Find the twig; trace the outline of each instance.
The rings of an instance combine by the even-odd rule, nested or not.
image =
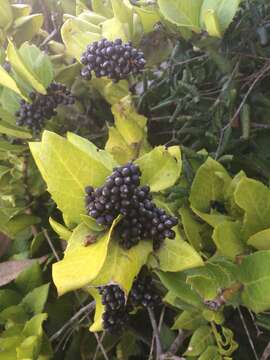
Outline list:
[[[171,345],[169,349],[169,353],[175,355],[182,344],[185,338],[185,336],[183,330],[178,330],[178,334],[177,336]]]
[[[60,261],[60,259],[50,238],[48,232],[45,228],[42,228],[43,233],[53,253],[57,261]]]
[[[53,37],[57,34],[58,30],[58,28],[55,28],[44,40],[40,45],[40,48],[46,47],[44,46],[47,45],[49,41],[53,39]]]
[[[153,310],[149,307],[147,308],[148,310],[149,316],[152,326],[155,339],[156,349],[156,360],[160,360],[160,359],[162,352],[162,347],[161,343],[159,330],[158,327]]]
[[[100,349],[104,346],[103,345],[102,343],[105,335],[105,332],[103,332],[101,336],[101,337],[100,339],[97,333],[96,336],[97,334],[96,340],[97,338],[98,345],[95,352],[93,359],[94,360],[96,360],[98,355],[99,349]],[[107,354],[104,356],[106,356],[105,358],[107,359]]]
[[[158,327],[159,332],[161,331],[162,325],[164,318],[166,308],[167,307],[163,306],[160,317]],[[153,359],[152,358],[153,353],[154,349],[155,339],[154,333],[152,338],[150,350],[149,354],[148,359],[149,360]]]
[[[238,309],[239,315],[244,328],[249,341],[251,347],[255,358],[257,360],[259,360],[259,358],[256,351],[253,341],[251,337],[247,326],[242,313],[240,307],[236,308]]]
[[[261,360],[267,360],[270,356],[270,342],[269,342],[264,351],[260,359]]]
[[[91,312],[95,307],[95,301],[92,301],[92,302],[88,304],[82,308],[72,317],[54,334],[49,339],[51,342],[58,338],[71,324],[75,321],[85,312]]]
[[[94,335],[98,343],[98,348],[100,348],[103,355],[106,360],[110,360],[109,359],[107,355],[101,340],[100,339],[97,333],[94,333]]]
[[[248,310],[251,318],[253,322],[253,324],[255,328],[257,333],[257,337],[260,337],[263,333],[263,331],[259,329],[258,325],[256,324],[256,320],[254,315],[251,310]]]
[[[257,83],[264,75],[270,68],[270,64],[269,63],[266,67],[265,65],[261,72],[255,79],[249,88],[242,100],[239,106],[233,116],[229,122],[226,126],[222,128],[219,142],[217,150],[215,155],[215,159],[217,159],[220,154],[219,153],[221,149],[225,131],[228,128],[232,126],[232,125],[239,115],[248,97],[254,88]]]

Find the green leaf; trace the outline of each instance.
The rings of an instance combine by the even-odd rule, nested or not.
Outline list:
[[[104,226],[98,225],[95,219],[87,215],[81,215],[81,219],[84,224],[88,226],[91,231],[95,232],[99,232],[104,231],[105,227]]]
[[[26,99],[22,93],[14,79],[10,76],[2,66],[0,66],[0,84],[3,86],[8,88],[18,94],[25,99]]]
[[[209,212],[210,206],[210,201],[223,201],[225,192],[227,188],[231,182],[231,179],[224,167],[216,161],[209,157],[206,161],[198,170],[192,184],[191,191],[189,199],[192,207],[204,213]]]
[[[72,232],[66,228],[66,227],[52,219],[53,218],[49,218],[49,222],[54,231],[58,234],[61,239],[64,240],[68,241],[70,238],[72,234]]]
[[[205,25],[207,31],[210,36],[221,38],[222,37],[222,33],[220,27],[219,20],[216,14],[215,10],[211,9],[207,9],[204,13],[203,18]]]
[[[134,9],[139,16],[143,27],[144,32],[147,33],[152,32],[154,28],[154,25],[160,21],[161,19],[159,11],[156,8],[150,9],[136,6]]]
[[[204,0],[158,0],[158,4],[160,9],[161,14],[163,15],[165,19],[177,25],[178,26],[190,28],[193,32],[200,32],[200,14],[201,6]]]
[[[84,10],[80,15],[80,19],[84,20],[91,24],[98,25],[102,24],[101,23],[107,19],[107,18],[97,13],[90,10]]]
[[[215,228],[216,226],[225,221],[229,221],[234,220],[229,216],[217,213],[215,214],[210,214],[202,212],[193,207],[191,207],[192,211],[209,225]]]
[[[37,358],[40,348],[40,339],[36,336],[30,336],[23,340],[22,343],[17,348],[16,350],[17,354],[17,358],[22,359],[30,359]]]
[[[66,248],[64,259],[54,264],[52,272],[53,280],[57,288],[59,295],[63,295],[66,292],[82,288],[94,280],[101,270],[107,256],[108,246],[116,221],[115,220],[112,226],[104,235],[99,236],[96,242],[88,246],[84,246],[84,241],[86,237],[90,233],[90,229],[84,224],[80,224],[74,231],[68,243],[67,250]]]
[[[220,353],[225,356],[231,356],[235,351],[238,347],[238,345],[234,340],[234,333],[230,329],[223,327],[221,327],[221,333],[216,331],[215,337],[216,337],[217,344],[220,350]]]
[[[208,346],[207,348],[201,355],[198,359],[199,360],[222,360],[222,356],[220,355],[218,350],[219,350],[217,346],[211,345],[213,346]]]
[[[11,6],[13,14],[13,17],[17,19],[19,17],[26,16],[30,14],[31,10],[31,9],[30,5],[26,4],[12,4]]]
[[[19,52],[11,41],[10,40],[7,49],[7,57],[17,75],[23,79],[26,83],[27,84],[33,88],[38,92],[42,94],[46,94],[46,90],[42,84],[37,78],[32,70],[27,66]]]
[[[1,0],[0,5],[0,28],[4,29],[8,29],[12,23],[13,17],[12,10],[10,4],[8,0]]]
[[[106,177],[111,173],[105,166],[89,153],[82,151],[76,146],[69,141],[51,132],[43,131],[42,142],[37,145],[32,145],[36,143],[30,143],[30,149],[41,173],[47,184],[49,190],[58,207],[63,213],[65,220],[67,224],[79,224],[81,221],[80,215],[86,212],[84,203],[85,187],[89,185],[96,187],[102,185]]]
[[[109,0],[92,0],[92,5],[93,11],[98,13],[104,16],[105,17],[109,18],[113,16],[112,6],[111,5],[111,1]]]
[[[155,254],[158,260],[159,267],[162,271],[166,271],[175,272],[186,270],[192,268],[203,266],[204,264],[200,256],[192,246],[183,240],[181,238],[178,234],[174,240],[166,239],[161,247]]]
[[[230,222],[226,221],[217,225],[214,230],[213,235],[213,239],[216,245],[220,255],[226,256],[235,259],[236,256],[244,253],[246,248],[242,240],[241,233],[241,224],[238,222]]]
[[[122,23],[118,18],[114,17],[114,18],[106,20],[101,24],[102,32],[102,37],[106,38],[111,41],[117,39],[115,38],[120,38],[125,42],[129,41],[131,39],[131,35],[130,30],[128,23]]]
[[[252,179],[244,178],[238,183],[236,188],[235,195],[235,201],[239,207],[243,209],[245,213],[242,230],[244,239],[247,241],[249,237],[253,235],[262,230],[264,230],[270,227],[270,192],[268,188],[260,182]]]
[[[17,126],[11,124],[2,120],[0,120],[0,133],[8,135],[14,137],[22,139],[30,139],[32,136],[29,132]]]
[[[189,343],[187,351],[183,354],[186,356],[198,356],[204,352],[207,348],[210,345],[214,344],[214,337],[213,337],[211,328],[208,326],[201,326],[194,332]]]
[[[36,34],[38,33],[41,28],[43,24],[44,18],[42,14],[33,14],[31,15],[23,16],[16,19],[13,25],[14,31],[15,32],[13,36],[14,38],[15,43],[19,45],[23,43],[25,41],[31,41]]]
[[[95,308],[95,312],[94,323],[90,326],[90,330],[91,332],[95,332],[102,331],[103,329],[102,322],[103,324],[102,316],[105,310],[104,306],[102,304],[102,297],[99,293],[97,289],[93,288],[89,288],[88,291],[93,298],[94,298],[96,307]]]
[[[49,289],[49,284],[46,284],[36,288],[30,292],[23,298],[22,303],[25,306],[26,310],[32,314],[36,315],[42,312],[44,308],[45,304],[47,300]]]
[[[203,26],[205,23],[206,18],[209,11],[214,11],[218,20],[220,27],[221,32],[224,32],[228,27],[232,21],[239,7],[241,0],[204,0],[201,9],[201,25]],[[211,32],[210,35],[212,35]]]
[[[203,230],[204,225],[201,224],[194,219],[191,212],[188,208],[182,207],[179,211],[186,236],[189,242],[194,248],[194,249],[198,251],[202,249],[203,247],[203,242],[201,234]]]
[[[128,250],[123,249],[117,242],[115,238],[109,245],[108,254],[105,262],[97,277],[91,285],[98,286],[110,284],[118,284],[127,296],[131,288],[134,278],[135,278],[144,264],[146,264],[148,257],[152,250],[152,245],[150,241],[142,241],[137,245]]]
[[[91,83],[100,93],[106,100],[106,101],[112,105],[116,104],[116,103],[120,102],[120,100],[124,101],[125,99],[124,98],[128,96],[129,92],[129,86],[127,81],[125,80],[121,80],[117,83],[116,84],[111,81],[108,80],[110,79],[102,78],[93,78],[91,82]]]
[[[26,336],[32,336],[34,335],[41,336],[43,332],[42,326],[43,322],[47,319],[47,314],[44,313],[36,315],[29,320],[25,325],[24,329],[23,330],[23,335]]]
[[[266,229],[266,230],[261,231],[251,236],[248,240],[247,244],[251,246],[252,246],[258,250],[270,250],[270,229]]]
[[[195,311],[183,311],[175,320],[174,324],[172,327],[173,330],[181,329],[184,330],[195,330],[202,325],[206,325],[206,321],[203,317],[201,312]]]
[[[142,172],[141,180],[141,184],[145,184],[150,185],[151,191],[155,192],[167,189],[168,187],[173,186],[179,177],[181,172],[182,163],[181,158],[180,148],[178,147],[167,148],[164,146],[158,146],[148,153],[139,158],[136,162],[139,165]]]
[[[3,289],[5,290],[0,290],[0,312],[4,310],[4,308],[5,308],[9,306],[16,305],[20,302],[21,298],[21,297],[18,292],[8,289]]]
[[[270,251],[259,251],[255,253],[244,258],[240,266],[239,271],[239,281],[243,284],[244,288],[242,292],[242,300],[243,304],[256,313],[268,310],[270,309]]]
[[[112,7],[115,18],[116,18],[122,23],[127,23],[130,29],[130,31],[132,31],[133,19],[133,9],[131,5],[128,0],[111,0]]]
[[[87,31],[88,32],[84,32],[74,23],[73,19],[68,19],[63,25],[61,29],[61,33],[63,41],[66,47],[67,51],[69,55],[76,58],[80,63],[81,55],[86,49],[88,44],[95,41],[99,40],[101,38],[100,34],[95,33]]]
[[[93,143],[86,139],[79,136],[79,135],[69,132],[68,131],[67,136],[68,141],[72,143],[73,145],[77,147],[82,151],[89,155],[98,162],[102,163],[106,169],[110,172],[112,172],[114,167],[118,165],[117,163],[111,155],[111,154],[104,150],[102,150],[96,147]]]
[[[171,293],[182,301],[190,306],[190,310],[194,310],[194,308],[201,309],[203,308],[203,304],[200,296],[194,291],[192,289],[190,285],[186,283],[186,275],[183,273],[168,273],[160,271],[156,272],[160,279],[162,283]]]
[[[197,269],[193,269],[191,273],[187,276],[187,283],[189,283],[193,289],[197,291],[204,300],[211,300],[215,298],[219,293],[220,289],[224,289],[229,287],[237,281],[237,267],[232,262],[225,258],[220,258],[216,257],[208,261],[205,266]]]
[[[146,139],[146,130],[147,118],[137,113],[131,100],[130,96],[127,96],[112,106],[112,110],[115,120],[115,127],[109,128],[109,138],[106,144],[106,150],[110,152],[118,163],[123,164],[130,160],[134,159],[148,151],[150,148]]]
[[[15,284],[18,289],[26,296],[29,292],[42,285],[42,274],[40,266],[37,262],[31,266],[26,269],[19,275],[15,281]]]
[[[46,88],[50,85],[54,77],[53,68],[52,64],[48,56],[43,52],[39,50],[39,48],[34,45],[30,45],[26,43],[21,46],[19,52],[21,57],[28,68],[33,72],[40,83]]]

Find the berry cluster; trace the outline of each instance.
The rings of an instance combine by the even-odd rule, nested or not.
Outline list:
[[[118,82],[119,80],[124,79],[130,74],[137,74],[141,72],[145,65],[144,53],[133,47],[131,42],[123,44],[121,39],[117,39],[114,41],[110,41],[106,39],[101,39],[101,40],[94,42],[88,46],[86,51],[81,55],[81,63],[85,65],[81,71],[81,75],[83,79],[88,80],[92,79],[92,72],[94,72],[97,78],[106,76],[114,82]]]
[[[175,239],[175,233],[172,229],[178,222],[177,218],[167,214],[164,210],[157,207],[152,200],[149,186],[140,186],[140,177],[141,173],[138,166],[131,162],[123,166],[115,168],[111,176],[107,178],[104,185],[96,189],[90,186],[86,188],[86,205],[88,214],[95,219],[99,225],[109,226],[118,215],[122,214],[123,218],[117,226],[116,231],[119,233],[120,243],[125,249],[129,249],[143,239],[148,239],[153,241],[153,249],[157,251],[165,238]]]
[[[139,274],[133,283],[127,302],[125,300],[125,294],[118,285],[109,285],[97,288],[102,297],[102,303],[104,306],[105,310],[102,316],[104,329],[110,332],[117,332],[129,321],[129,313],[138,307],[153,308],[161,304],[161,298],[159,293],[154,285],[152,276],[144,269]]]
[[[164,210],[157,207],[152,200],[152,197],[149,186],[136,187],[132,197],[129,211],[126,217],[122,220],[118,226],[118,230],[120,237],[120,243],[124,248],[128,249],[137,244],[142,239],[153,239],[153,246],[154,250],[158,250],[166,237],[171,239],[175,239],[175,233],[171,228],[178,224],[178,219],[169,215]]]
[[[87,196],[86,197],[86,205],[88,213],[91,217],[95,218],[99,225],[110,225],[119,214],[126,215],[128,212],[131,205],[130,199],[131,199],[134,191],[140,182],[140,177],[141,173],[138,166],[132,163],[128,163],[127,165],[115,168],[111,176],[107,178],[104,185],[94,190],[90,185],[86,189]]]
[[[148,307],[153,308],[156,306],[160,305],[161,301],[161,297],[157,289],[154,284],[152,276],[148,273],[141,271],[137,277],[134,282],[131,290],[129,294],[128,303],[133,307]]]
[[[117,331],[127,322],[128,316],[126,309],[125,298],[124,292],[120,288],[119,286],[115,285],[108,285],[110,286],[99,287],[99,292],[102,296],[102,303],[105,307],[105,311],[103,314],[103,328],[109,332],[113,332]]]
[[[16,113],[17,121],[17,125],[21,126],[25,126],[32,130],[35,135],[40,132],[44,126],[46,120],[48,120],[57,114],[56,111],[57,106],[61,104],[66,105],[71,105],[75,103],[75,98],[67,88],[63,84],[52,82],[47,89],[47,94],[43,95],[35,92],[30,93],[30,97],[33,103],[29,103],[24,100],[21,100],[20,105],[20,109]]]

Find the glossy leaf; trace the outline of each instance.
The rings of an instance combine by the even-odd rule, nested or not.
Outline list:
[[[256,313],[268,310],[270,309],[270,289],[269,285],[270,273],[270,251],[257,251],[257,252],[248,256],[244,258],[240,266],[239,273],[239,280],[244,286],[242,293],[242,298],[243,304]]]
[[[0,5],[0,28],[5,29],[9,28],[10,24],[11,25],[13,18],[12,10],[10,4],[11,3],[7,0],[1,0]]]
[[[208,300],[212,300],[219,294],[219,290],[227,288],[236,282],[237,282],[237,269],[236,265],[227,259],[222,257],[220,258],[215,258],[207,262],[204,267],[199,268],[193,270],[191,274],[189,274],[187,278],[187,282],[191,285],[193,289],[197,291],[203,299]]]
[[[95,187],[101,185],[104,181],[106,177],[110,172],[105,166],[89,153],[82,151],[67,140],[51,132],[45,131],[43,134],[41,143],[37,145],[30,144],[30,149],[45,181],[46,181],[48,188],[59,209],[63,212],[64,217],[67,224],[81,223],[80,214],[86,213],[85,208],[84,199],[86,186],[91,185]]]
[[[188,348],[184,355],[189,356],[198,356],[204,352],[207,348],[210,345],[214,344],[214,336],[213,338],[211,327],[207,326],[201,326],[194,332],[189,343]]]
[[[270,229],[266,229],[266,230],[261,231],[251,236],[248,240],[247,244],[259,250],[270,250]]]
[[[15,81],[1,65],[0,68],[0,83],[1,85],[6,87],[15,92],[18,94],[23,97],[23,95],[20,89]]]
[[[24,43],[20,48],[19,52],[24,62],[28,68],[32,70],[36,77],[42,84],[46,89],[50,85],[54,77],[53,69],[52,64],[48,56],[43,52],[39,50],[39,48],[34,45],[29,45],[28,43]]]
[[[114,226],[103,235],[100,236],[95,243],[88,246],[84,245],[85,238],[90,232],[89,228],[84,224],[80,224],[74,231],[68,243],[68,246],[65,252],[64,259],[54,264],[52,272],[53,280],[57,288],[59,295],[63,295],[66,292],[82,288],[95,279],[101,270],[107,256],[108,246]]]
[[[68,241],[72,234],[72,232],[66,228],[66,227],[52,219],[53,218],[49,218],[49,220],[50,224],[54,231],[58,234],[61,239]]]
[[[30,15],[22,16],[15,20],[13,27],[14,27],[14,39],[16,43],[17,44],[21,44],[26,41],[31,41],[36,34],[38,33],[41,28],[43,24],[44,19],[42,14],[32,14]]]
[[[88,32],[83,32],[80,28],[76,27],[72,19],[68,19],[63,25],[61,29],[61,33],[63,41],[67,49],[68,54],[76,58],[80,63],[81,54],[85,51],[88,44],[95,41],[101,39],[99,34],[87,31]]]
[[[46,90],[42,83],[40,81],[32,70],[23,59],[19,52],[11,41],[10,40],[7,49],[7,57],[17,75],[27,83],[25,84],[27,84],[33,88],[38,92],[42,94],[46,94]]]
[[[266,229],[270,227],[270,190],[264,185],[260,182],[252,179],[244,178],[238,183],[235,192],[235,200],[238,206],[243,209],[245,213],[243,222],[243,226],[242,230],[244,239],[247,241],[249,237],[258,232]]]
[[[93,288],[89,288],[88,291],[93,298],[94,298],[96,307],[95,308],[95,312],[94,321],[92,325],[90,327],[90,331],[95,332],[97,332],[103,330],[102,322],[103,322],[102,318],[102,314],[103,314],[105,310],[103,305],[102,304],[102,298],[97,289]]]
[[[152,245],[150,241],[140,241],[139,244],[133,247],[129,250],[126,250],[121,247],[117,243],[116,239],[110,243],[108,250],[108,255],[104,264],[97,277],[92,284],[98,286],[109,284],[118,284],[122,288],[127,296],[131,287],[134,279],[137,275],[144,264],[146,264],[148,257],[152,250]]]
[[[169,187],[174,185],[180,175],[182,165],[180,147],[174,147],[168,149],[164,146],[158,146],[148,153],[139,158],[136,162],[139,165],[142,172],[141,180],[141,184],[145,184],[150,185],[151,191],[155,192],[159,191],[164,190]],[[170,152],[176,150],[177,154]]]
[[[199,326],[204,325],[206,324],[206,320],[203,317],[201,312],[195,311],[183,311],[175,320],[174,324],[172,328],[174,330],[180,329],[185,330],[196,330]]]
[[[200,16],[201,6],[204,0],[158,0],[158,4],[161,12],[165,19],[181,27],[186,27],[196,32],[200,32]]]
[[[204,264],[200,256],[192,246],[186,242],[178,235],[174,240],[165,239],[164,243],[159,250],[155,254],[158,260],[159,267],[162,271],[166,271],[175,272],[186,270],[192,268],[203,266]]]
[[[224,193],[229,185],[231,181],[231,179],[224,167],[216,161],[209,157],[206,161],[198,170],[195,176],[194,180],[192,184],[191,191],[189,199],[192,207],[204,213],[209,212],[210,204],[211,201],[222,201],[224,198]]]
[[[201,11],[201,19],[200,19],[202,26],[205,24],[205,18],[208,11],[214,11],[216,14],[216,18],[217,18],[220,25],[220,31],[223,32],[225,31],[232,21],[239,7],[241,0],[204,0],[202,4]],[[210,33],[210,35],[214,35],[212,34]],[[219,34],[220,38],[221,34]]]
[[[185,274],[181,273],[171,273],[167,272],[157,271],[157,275],[158,275],[162,283],[171,293],[182,301],[190,306],[190,310],[192,309],[194,312],[194,308],[200,309],[203,308],[203,304],[201,298],[196,292],[192,290],[191,286],[186,282],[186,278]]]
[[[213,233],[213,239],[216,245],[220,255],[223,255],[235,259],[236,256],[244,253],[246,248],[242,239],[241,234],[241,224],[237,222],[231,222],[225,221],[216,226]]]

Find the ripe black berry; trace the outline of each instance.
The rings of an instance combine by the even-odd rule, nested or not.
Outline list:
[[[47,94],[43,95],[35,92],[31,92],[29,96],[33,103],[29,103],[24,100],[20,100],[20,109],[16,113],[17,120],[16,122],[18,126],[25,126],[32,130],[35,135],[40,132],[44,126],[46,120],[48,120],[57,114],[56,111],[57,106],[61,104],[66,105],[71,105],[75,103],[75,98],[67,88],[63,84],[52,82],[47,89]]]
[[[96,77],[101,77],[105,76],[113,80],[113,82],[117,82],[122,79],[125,79],[130,73],[136,75],[142,71],[146,63],[143,52],[133,47],[131,42],[123,44],[121,39],[117,39],[114,41],[110,41],[106,39],[102,39],[89,45],[81,57],[81,63],[85,65],[81,71],[81,75],[83,79],[88,80],[92,79],[92,72],[94,72]]]
[[[129,294],[128,301],[128,305],[131,307],[148,307],[153,308],[156,306],[160,305],[161,301],[161,297],[157,289],[154,284],[152,276],[147,272],[143,268],[133,283],[132,288]]]
[[[128,319],[128,315],[126,309],[126,305],[124,292],[120,288],[119,286],[115,285],[107,285],[109,286],[99,287],[99,291],[102,296],[102,303],[104,306],[105,310],[102,317],[103,319],[103,328],[109,332],[113,332],[117,331],[124,325],[125,325]]]
[[[85,198],[87,211],[89,215],[97,220],[98,224],[109,226],[119,214],[126,215],[131,205],[130,201],[128,199],[132,197],[134,189],[138,185],[138,180],[141,174],[138,166],[131,163],[126,164],[126,165],[115,168],[110,176],[106,180],[103,186],[94,190],[92,187],[86,187],[86,196]],[[130,174],[138,175],[135,179],[130,178]]]
[[[118,235],[119,242],[123,248],[128,249],[138,244],[140,240],[152,240],[154,250],[158,250],[166,238],[175,239],[175,232],[171,229],[178,224],[178,219],[166,213],[165,210],[158,208],[153,201],[149,186],[139,186],[141,173],[138,166],[131,162],[123,166],[118,167],[114,169],[112,175],[107,178],[103,186],[95,189],[88,187],[84,190],[87,192],[85,197],[87,212],[91,217],[95,218],[99,225],[109,226],[120,213],[123,217],[116,227],[116,231]]]

